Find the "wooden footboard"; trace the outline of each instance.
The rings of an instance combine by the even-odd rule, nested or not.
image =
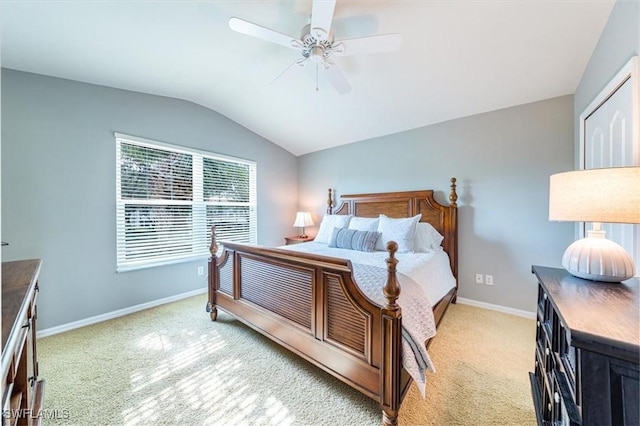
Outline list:
[[[388,277],[384,290],[388,303],[384,306],[376,305],[364,296],[353,280],[351,261],[316,255],[297,253],[285,250],[225,243],[221,255],[217,256],[217,247],[214,239],[209,267],[209,310],[213,321],[217,318],[217,309],[221,308],[251,327],[370,397],[378,401],[392,424],[410,380],[408,374],[402,375],[401,358],[401,311],[396,301],[400,291],[395,272],[397,244],[389,242]]]

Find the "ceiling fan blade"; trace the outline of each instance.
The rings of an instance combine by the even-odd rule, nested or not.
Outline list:
[[[322,65],[324,65],[328,80],[333,86],[339,94],[344,94],[350,92],[351,87],[344,75],[337,66],[333,63],[326,62]]]
[[[337,0],[314,0],[312,5],[311,24],[311,31],[314,36],[319,39],[326,39],[331,28],[336,1]],[[324,31],[316,31],[319,29]]]
[[[229,25],[232,30],[254,37],[281,45],[287,47],[295,49],[299,49],[302,47],[302,43],[298,40],[290,36],[261,26],[239,18],[233,17],[229,19]]]
[[[296,73],[303,69],[305,65],[309,58],[300,58],[291,64],[277,76],[273,79],[271,83],[272,85],[282,78],[286,75],[287,77]]]
[[[360,54],[367,54],[389,52],[398,50],[401,44],[402,40],[401,34],[393,33],[395,34],[387,34],[347,39],[337,41],[334,45],[333,54],[342,56],[346,56]]]

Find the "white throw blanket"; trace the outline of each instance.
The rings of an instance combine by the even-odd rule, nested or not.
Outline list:
[[[425,341],[436,334],[436,328],[431,304],[416,282],[404,274],[397,274],[401,290],[398,303],[402,310],[403,360],[403,366],[416,382],[424,398],[426,382],[425,370],[428,368],[435,373],[435,369],[425,347]],[[386,302],[382,289],[387,280],[387,269],[379,267],[352,263],[355,281],[366,296],[379,305],[384,306]]]

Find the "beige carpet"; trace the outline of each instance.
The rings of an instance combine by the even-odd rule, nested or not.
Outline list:
[[[202,295],[102,323],[38,340],[39,372],[46,379],[45,409],[57,413],[57,419],[44,419],[44,424],[105,425],[350,425],[378,425],[382,416],[377,404],[221,312],[217,322],[211,322],[204,310],[206,297]],[[400,411],[399,424],[404,425],[535,425],[535,418],[529,390],[528,373],[533,367],[535,321],[464,305],[452,305],[430,350],[437,372],[428,376],[427,400],[423,400],[413,384]]]

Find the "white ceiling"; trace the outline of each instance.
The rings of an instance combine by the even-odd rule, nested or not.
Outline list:
[[[229,30],[228,20],[233,15],[295,37],[309,20],[311,1],[3,1],[0,5],[2,67],[188,100],[216,111],[297,155],[415,128],[460,117],[574,93],[615,1],[611,0],[455,0],[337,1],[332,29],[338,39],[389,33],[402,33],[403,41],[399,52],[334,58],[353,89],[341,96],[320,75],[317,92],[313,66],[293,78],[270,84],[275,77],[298,58],[298,52]]]

